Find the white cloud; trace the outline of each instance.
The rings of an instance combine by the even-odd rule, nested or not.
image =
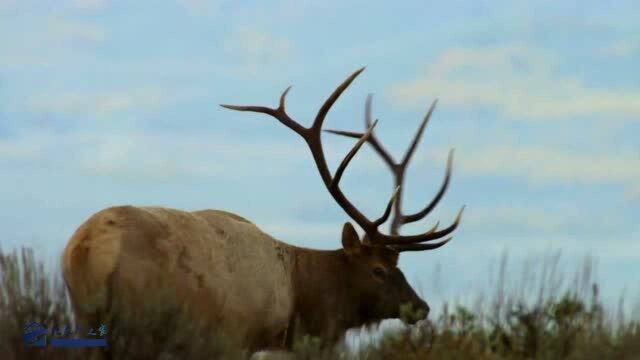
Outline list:
[[[32,159],[39,157],[45,149],[46,145],[41,140],[39,134],[33,134],[29,140],[30,141],[22,141],[22,139],[0,139],[0,160],[18,160],[20,161]]]
[[[592,229],[612,229],[625,225],[625,219],[620,217],[616,214],[602,214],[595,217],[592,211],[575,205],[554,203],[545,207],[535,207],[530,205],[514,204],[509,206],[499,205],[488,207],[474,205],[465,213],[464,222],[469,232],[486,234],[495,229],[498,233],[505,232],[501,229],[510,228],[515,229],[520,233],[536,234],[565,232],[569,229],[579,228],[583,230]]]
[[[273,66],[278,66],[288,62],[293,55],[293,50],[292,46],[288,40],[283,38],[277,37],[267,32],[261,31],[254,29],[243,29],[232,34],[229,38],[225,40],[223,45],[226,52],[238,60],[233,62],[236,64],[238,73],[252,76],[259,75],[267,68]]]
[[[640,154],[629,152],[615,151],[601,152],[587,151],[579,152],[556,146],[532,145],[517,145],[488,145],[463,148],[456,152],[456,167],[455,171],[470,175],[495,176],[516,176],[525,178],[534,183],[597,184],[609,183],[636,184],[640,182]],[[416,160],[419,164],[428,161],[435,161],[440,164],[446,160],[446,150],[442,149],[428,153],[427,155],[417,154]]]
[[[34,111],[60,113],[73,113],[103,115],[110,115],[127,110],[152,111],[191,98],[207,94],[202,90],[193,89],[181,90],[147,86],[145,87],[135,87],[118,90],[106,91],[99,91],[92,93],[83,92],[69,93],[42,93],[34,95],[29,99],[27,106]]]
[[[296,170],[295,161],[308,161],[308,155],[303,152],[293,152],[285,144],[251,140],[241,141],[220,135],[204,134],[179,134],[130,131],[124,132],[95,132],[61,133],[32,131],[24,135],[0,140],[0,160],[19,161],[24,164],[30,161],[54,162],[58,161],[69,171],[79,171],[86,174],[128,179],[163,178],[163,179],[194,176],[214,176],[223,177],[255,174],[255,163],[267,163],[271,165],[261,170],[261,176],[282,176]],[[72,156],[58,157],[58,151]],[[250,164],[246,158],[255,159]],[[228,171],[229,167],[234,169],[232,174]]]
[[[11,10],[16,7],[17,3],[18,5],[18,0],[0,0],[0,11],[4,11]]]
[[[102,41],[106,38],[105,30],[95,24],[88,22],[71,21],[69,20],[56,19],[51,21],[47,24],[46,35],[47,39],[54,41],[74,43],[78,41],[93,43],[97,43]]]
[[[616,57],[625,57],[629,56],[633,54],[640,49],[640,42],[636,41],[623,40],[619,40],[614,42],[604,49],[603,52],[604,54]]]
[[[219,8],[221,4],[219,1],[201,0],[178,0],[178,4],[186,11],[189,16],[195,16],[212,15],[217,14]]]
[[[78,9],[87,10],[101,10],[105,9],[110,6],[111,0],[71,0],[71,5]]]
[[[29,71],[40,68],[62,67],[66,70],[76,71],[74,65],[78,64],[79,60],[90,61],[94,64],[96,57],[84,52],[83,46],[100,44],[106,40],[108,35],[104,28],[92,22],[73,20],[61,16],[51,15],[41,19],[35,19],[30,22],[24,22],[19,26],[15,26],[7,33],[19,33],[20,36],[6,36],[2,38],[3,48],[2,56],[0,56],[0,67],[7,68],[6,70],[21,73],[25,70]]]
[[[398,83],[390,87],[386,96],[395,104],[406,107],[424,106],[424,100],[441,95],[442,102],[462,106],[484,106],[496,109],[510,116],[535,120],[553,120],[576,116],[586,116],[594,114],[609,114],[640,115],[640,90],[604,89],[591,88],[578,78],[557,75],[552,56],[544,51],[520,46],[505,46],[501,47],[465,48],[448,49],[433,64],[426,66],[416,79]]]
[[[638,184],[629,188],[626,194],[627,200],[631,201],[632,202],[639,202],[640,204],[640,180],[638,180]]]
[[[542,147],[504,147],[494,146],[465,154],[462,167],[466,170],[474,173],[491,172],[506,172],[515,175],[523,175],[534,181],[560,181],[568,183],[593,183],[622,182],[640,180],[640,156],[632,154],[609,155],[580,153]]]

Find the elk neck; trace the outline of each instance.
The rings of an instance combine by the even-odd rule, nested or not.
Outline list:
[[[355,302],[350,298],[353,291],[349,291],[351,287],[348,262],[344,250],[315,250],[303,248],[294,248],[292,255],[294,265],[292,275],[294,298],[294,310],[291,318],[292,324],[299,335],[306,335],[321,336],[335,341],[349,328],[359,324],[359,310],[353,306]]]

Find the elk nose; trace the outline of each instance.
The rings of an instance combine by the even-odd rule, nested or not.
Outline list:
[[[425,320],[428,316],[430,312],[430,308],[426,301],[422,300],[422,305],[425,312],[425,316],[424,318]]]
[[[418,299],[415,303],[413,308],[415,312],[413,316],[410,316],[408,320],[408,324],[414,325],[420,321],[425,320],[428,316],[430,309],[429,305],[422,299]]]
[[[419,322],[419,320],[423,320],[427,318],[429,314],[430,310],[430,308],[426,301],[420,299],[418,303],[418,307],[417,308],[423,317],[422,319],[417,319]]]

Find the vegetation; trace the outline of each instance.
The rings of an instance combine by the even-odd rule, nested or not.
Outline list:
[[[390,332],[371,344],[364,344],[353,351],[342,345],[331,348],[323,346],[323,340],[302,335],[297,337],[291,358],[304,359],[589,359],[640,359],[640,322],[621,316],[622,310],[614,313],[605,309],[600,298],[597,285],[591,282],[590,268],[587,264],[571,286],[562,288],[550,275],[554,267],[547,262],[542,267],[528,270],[532,274],[538,274],[535,283],[535,296],[531,292],[531,283],[527,284],[530,292],[506,289],[503,266],[492,296],[485,301],[481,298],[470,307],[461,305],[447,306],[438,314],[414,327]],[[25,346],[22,339],[24,326],[34,320],[52,327],[71,324],[73,316],[65,286],[59,275],[48,275],[42,262],[38,262],[29,248],[9,253],[0,252],[0,353],[3,359],[82,359],[103,354],[101,349],[38,348]],[[223,339],[212,339],[202,333],[212,333],[208,329],[185,320],[182,311],[173,311],[170,315],[157,309],[157,315],[140,317],[137,329],[109,328],[107,336],[111,358],[212,359],[242,359],[250,356]],[[413,316],[411,309],[405,308],[402,316]]]

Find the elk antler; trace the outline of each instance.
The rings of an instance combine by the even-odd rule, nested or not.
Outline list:
[[[437,98],[431,105],[415,133],[413,138],[402,159],[399,163],[389,153],[381,143],[373,132],[368,138],[368,142],[387,165],[393,174],[397,195],[394,207],[394,214],[391,220],[390,227],[390,235],[399,235],[399,229],[402,225],[418,221],[424,218],[432,211],[442,198],[448,187],[450,181],[454,151],[451,149],[448,156],[445,176],[440,188],[433,199],[421,210],[412,214],[404,214],[402,210],[402,201],[404,178],[409,163],[414,153],[437,103]],[[407,245],[392,246],[400,251],[415,251],[431,249],[434,244],[405,244]],[[371,112],[372,95],[369,95],[366,100],[365,109],[365,126],[370,128],[372,116]],[[327,132],[339,135],[355,138],[362,138],[364,133],[338,130],[324,130]],[[456,226],[464,209],[464,205],[459,213],[455,223]]]
[[[339,183],[346,167],[365,142],[379,143],[375,140],[371,140],[377,121],[372,122],[367,118],[367,130],[361,134],[351,133],[359,139],[342,161],[332,177],[326,161],[321,141],[322,125],[329,110],[343,92],[365,68],[363,67],[355,72],[336,88],[323,104],[317,114],[311,127],[307,128],[294,121],[285,111],[285,98],[291,87],[287,88],[281,95],[278,108],[270,108],[262,106],[251,106],[221,105],[222,107],[239,111],[246,111],[266,114],[275,118],[283,124],[297,133],[304,139],[309,148],[323,182],[334,199],[351,218],[364,230],[371,243],[381,245],[391,245],[400,251],[421,250],[433,249],[444,245],[450,238],[434,244],[421,244],[421,243],[442,238],[448,235],[457,228],[464,208],[460,211],[454,223],[442,230],[437,230],[437,225],[422,234],[405,236],[394,234],[387,235],[380,232],[378,228],[388,219],[394,204],[399,198],[401,188],[397,187],[390,199],[382,216],[375,221],[371,221],[350,202],[339,187]],[[394,163],[387,153],[387,164]],[[408,162],[413,149],[405,156]],[[419,218],[413,221],[418,220],[426,215],[426,213]],[[418,140],[418,136],[414,141],[416,144]]]

